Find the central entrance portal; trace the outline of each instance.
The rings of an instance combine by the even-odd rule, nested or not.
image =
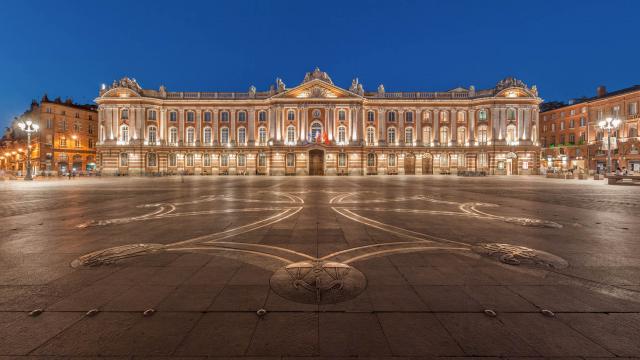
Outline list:
[[[309,151],[309,175],[324,175],[324,151],[316,149]]]

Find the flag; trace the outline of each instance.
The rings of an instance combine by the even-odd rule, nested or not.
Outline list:
[[[325,131],[323,134],[323,141],[325,144],[329,144],[329,141],[327,132]]]

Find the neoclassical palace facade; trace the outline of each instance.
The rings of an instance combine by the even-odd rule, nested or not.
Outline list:
[[[382,84],[375,92],[366,92],[356,78],[349,89],[337,88],[326,73],[317,69],[308,73],[300,85],[288,89],[279,78],[269,91],[259,92],[252,85],[248,92],[169,92],[163,85],[157,90],[142,89],[135,80],[125,78],[101,89],[96,101],[98,105],[99,137],[97,145],[99,171],[108,175],[195,174],[294,175],[453,174],[461,172],[499,174],[536,174],[539,167],[540,149],[538,139],[540,99],[535,86],[530,88],[515,78],[506,78],[490,89],[457,88],[444,92],[386,92]]]

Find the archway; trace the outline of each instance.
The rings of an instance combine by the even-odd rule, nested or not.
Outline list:
[[[415,175],[415,161],[416,159],[414,153],[410,153],[405,155],[404,162],[404,173],[407,175]]]
[[[324,151],[319,149],[309,150],[309,175],[320,175],[318,176],[324,175]]]
[[[422,173],[425,174],[433,174],[433,159],[431,154],[430,153],[426,153],[423,157],[422,162]]]

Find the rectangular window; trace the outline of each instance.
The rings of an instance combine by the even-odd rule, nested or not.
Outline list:
[[[203,166],[208,167],[212,166],[211,165],[211,158],[210,154],[204,154],[203,157]]]
[[[289,167],[294,167],[295,165],[295,154],[293,153],[287,153],[286,158],[286,166]]]
[[[191,111],[190,111],[188,112],[187,113],[187,122],[194,122],[195,120],[195,113]]]
[[[388,159],[388,166],[391,167],[395,167],[396,165],[396,155],[394,154],[389,154]]]
[[[522,169],[526,170],[529,169],[528,161],[523,161],[522,164]]]
[[[413,112],[408,112],[405,114],[406,122],[412,123],[413,121]]]
[[[79,138],[76,138],[75,141],[75,146],[76,148],[80,148],[81,146],[81,142]]]
[[[154,110],[150,110],[149,113],[149,120],[154,120],[155,122],[156,118],[156,111]]]
[[[92,138],[89,138],[88,141],[88,147],[90,148],[94,148],[94,142]]]
[[[177,112],[173,111],[169,113],[169,120],[173,122],[177,121]]]
[[[124,167],[128,166],[128,154],[126,153],[121,153],[120,156],[120,166]]]
[[[228,154],[224,154],[222,155],[221,156],[221,166],[225,166],[224,167],[228,166]]]
[[[169,166],[173,167],[177,166],[177,155],[174,153],[170,154],[169,155]]]
[[[638,104],[637,102],[633,102],[628,104],[628,115],[636,115],[638,111],[637,106],[638,108]]]
[[[586,126],[586,119],[583,117],[581,117],[580,120],[580,126],[582,127]]]
[[[66,138],[67,137],[64,136],[60,137],[59,142],[59,146],[62,147],[66,147]]]
[[[90,123],[88,126],[88,132],[89,134],[93,134],[93,124]]]
[[[46,128],[51,129],[53,127],[53,123],[52,119],[47,119],[46,124]]]
[[[346,153],[339,153],[338,156],[338,166],[341,167],[346,167],[346,160],[347,156]]]
[[[229,120],[229,112],[225,111],[224,110],[221,114],[221,121],[224,122],[228,122]]]
[[[238,166],[241,167],[245,167],[246,165],[246,155],[242,154],[239,154],[237,158],[238,160]]]
[[[264,111],[260,111],[258,115],[258,118],[260,122],[265,122],[266,120],[266,112]]]
[[[204,121],[207,122],[211,122],[211,112],[205,112],[204,115]]]
[[[186,157],[186,166],[191,167],[195,166],[194,165],[194,155],[192,154],[187,154]]]
[[[369,111],[368,114],[368,120],[369,122],[373,122],[375,119],[375,113],[373,111]]]
[[[266,158],[267,160],[266,154],[262,153],[260,153],[258,157],[258,166],[261,167],[266,167],[266,162],[267,164]]]
[[[241,122],[246,122],[246,112],[242,111],[238,113],[238,121]]]

